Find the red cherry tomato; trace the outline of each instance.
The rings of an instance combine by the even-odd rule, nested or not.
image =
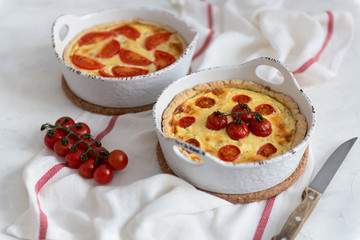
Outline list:
[[[70,138],[64,141],[61,139],[57,140],[55,144],[54,145],[54,150],[57,155],[61,157],[65,157],[65,156],[71,149],[74,143],[74,140]]]
[[[277,151],[276,147],[273,144],[269,143],[264,144],[266,145],[261,146],[257,152],[257,154],[261,155],[265,157],[268,157],[277,152]]]
[[[89,127],[86,123],[82,122],[77,122],[74,126],[69,129],[74,133],[79,136],[82,135],[86,134],[90,135],[91,133],[91,131]],[[78,139],[77,137],[76,139]]]
[[[201,108],[210,108],[215,105],[215,101],[216,102],[213,98],[205,97],[201,97],[199,98],[195,101],[195,105]]]
[[[164,43],[168,41],[171,35],[171,33],[157,33],[150,36],[145,39],[145,46],[147,50],[151,50],[155,48],[159,45]]]
[[[100,69],[102,68],[106,66],[99,62],[94,59],[87,57],[75,54],[71,57],[72,62],[78,67],[83,69],[92,70]]]
[[[111,40],[111,41],[104,45],[100,51],[100,52],[97,53],[96,57],[101,58],[110,58],[114,56],[119,53],[120,49],[120,45],[118,41],[114,39]]]
[[[191,116],[184,116],[186,117],[181,117],[183,118],[179,119],[179,127],[184,128],[186,128],[190,126],[194,123],[195,123],[196,120],[195,117]]]
[[[58,140],[64,137],[65,136],[64,132],[60,129],[55,129],[51,131],[49,131],[47,132],[44,138],[44,142],[47,147],[51,149],[53,149],[54,145],[56,142]]]
[[[119,66],[114,66],[112,69],[112,73],[113,73],[115,77],[131,77],[140,75],[144,75],[148,73],[149,71],[145,69],[137,68],[133,67]]]
[[[198,147],[200,147],[200,145],[199,141],[194,138],[191,138],[185,141],[191,145]]]
[[[233,145],[226,145],[222,147],[218,150],[218,152],[219,158],[224,161],[231,162],[237,159],[241,153],[240,149],[237,146]]]
[[[222,117],[224,116],[220,113],[214,112],[212,114],[208,116],[207,120],[206,125],[207,128],[213,130],[219,130],[225,128],[227,125],[227,117]]]
[[[55,122],[55,125],[61,124],[59,125],[65,128],[68,128],[73,125],[75,124],[75,122],[72,118],[65,116],[60,118]]]
[[[125,63],[133,65],[142,66],[146,66],[151,64],[152,62],[152,61],[137,53],[130,50],[125,49],[121,48],[120,51],[120,59]]]
[[[125,152],[124,152],[121,150],[115,150],[111,152],[110,153],[108,157],[108,164],[115,170],[121,170],[123,169],[127,166],[128,162],[128,157]]]
[[[82,155],[84,154],[84,150],[81,149],[77,149],[75,152],[71,151],[68,152],[65,156],[65,160],[66,166],[71,167],[69,168],[74,168],[74,169],[79,167],[82,162]]]
[[[236,120],[238,118],[239,118],[246,123],[251,122],[249,121],[253,118],[253,114],[251,113],[236,113],[238,114],[234,114],[233,113],[232,118]],[[240,112],[245,112],[249,111],[247,109],[243,109],[240,105],[235,105],[232,110],[231,113]]]
[[[97,43],[102,41],[108,38],[116,36],[116,34],[110,31],[111,32],[91,32],[86,34],[82,37],[80,38],[78,42],[79,46],[87,45]]]
[[[260,121],[259,121],[255,118],[253,118],[249,123],[249,128],[252,134],[253,133],[255,135],[260,137],[264,137],[269,136],[272,132],[272,127],[270,122],[265,118],[264,118]]]
[[[98,72],[100,76],[105,77],[116,77],[111,74],[107,72],[103,69],[100,69]]]
[[[109,165],[105,164],[101,164],[95,169],[94,174],[94,180],[99,183],[102,184],[106,184],[110,182],[113,178],[114,174],[114,171]]]
[[[240,94],[241,95],[236,95],[232,97],[232,100],[237,103],[246,103],[250,102],[251,98],[250,97],[246,95]]]
[[[238,140],[247,137],[250,133],[248,126],[243,122],[241,124],[237,124],[234,122],[230,122],[226,127],[226,131],[229,137],[234,140]]]
[[[136,40],[141,35],[139,31],[133,27],[128,25],[125,25],[121,26],[112,30],[112,31],[116,33],[124,36],[132,40]]]
[[[274,108],[269,104],[261,104],[259,105],[255,108],[256,113],[257,112],[258,112],[264,116],[266,116],[272,114],[274,112]]]
[[[88,148],[88,146],[84,143],[92,144],[95,140],[89,135],[84,135],[80,136],[81,140],[85,142],[80,142],[76,144],[76,147],[82,149],[86,151]]]
[[[108,155],[108,151],[105,147],[99,146],[98,146],[95,144],[90,144],[91,148],[101,157],[98,157],[98,160],[102,161],[106,161]],[[92,158],[96,159],[97,157],[95,153],[92,151],[90,149],[87,153],[87,156],[90,158]]]
[[[163,51],[157,50],[154,52],[155,62],[156,70],[159,70],[164,68],[170,65],[176,61],[175,57],[168,53]]]
[[[91,159],[86,160],[86,161],[81,163],[78,170],[80,175],[85,178],[92,178],[94,173],[94,171],[96,167],[96,163],[95,159],[89,158]]]

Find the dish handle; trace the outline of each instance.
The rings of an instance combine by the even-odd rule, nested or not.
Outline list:
[[[76,33],[74,27],[69,27],[78,21],[78,19],[76,16],[70,15],[60,15],[55,21],[52,27],[52,35],[54,47],[58,54],[61,54],[64,49]]]

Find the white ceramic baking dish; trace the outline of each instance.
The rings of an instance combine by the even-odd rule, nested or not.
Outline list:
[[[67,15],[63,15],[57,18],[54,23],[52,29],[52,40],[55,54],[66,82],[73,93],[82,99],[96,105],[107,107],[121,108],[138,107],[154,103],[163,89],[175,80],[186,75],[188,73],[198,37],[197,33],[195,30],[173,14],[163,10],[139,7],[134,8],[116,8],[103,10],[82,16]],[[75,69],[66,63],[63,58],[63,54],[64,50],[70,41],[80,32],[88,28],[99,24],[130,19],[139,18],[143,20],[166,25],[171,27],[183,36],[188,45],[181,56],[171,65],[158,71],[144,75],[126,78],[109,78],[90,75]]]
[[[295,170],[299,164],[304,152],[308,145],[315,125],[314,109],[307,97],[298,85],[291,72],[288,71],[286,67],[275,59],[265,58],[259,58],[238,66],[221,67],[202,70],[195,72],[176,81],[166,88],[159,97],[153,108],[153,116],[155,123],[157,136],[165,159],[168,165],[175,174],[199,188],[217,193],[234,194],[243,194],[256,192],[268,189],[280,183],[289,177]],[[306,135],[301,143],[289,151],[281,155],[268,160],[256,162],[237,164],[229,164],[208,153],[185,142],[171,138],[166,137],[162,131],[162,116],[164,111],[175,96],[183,91],[201,83],[207,83],[220,80],[230,80],[232,79],[240,79],[246,81],[252,81],[261,85],[270,87],[273,91],[281,92],[291,97],[299,106],[300,112],[305,116],[308,126]],[[283,76],[283,80],[280,84],[267,81],[259,76],[258,72],[262,69],[260,66],[267,66],[279,71]],[[201,164],[188,159],[179,151],[178,146],[195,154],[203,160]]]

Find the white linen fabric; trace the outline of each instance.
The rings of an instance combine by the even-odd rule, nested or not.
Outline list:
[[[127,114],[116,117],[106,116],[85,112],[76,120],[86,122],[90,127],[94,136],[98,135],[108,126],[110,121],[116,121],[114,127],[100,142],[109,150],[122,149],[129,155],[129,165],[125,170],[117,172],[112,182],[106,185],[99,185],[92,179],[83,179],[76,170],[65,167],[61,158],[56,156],[54,152],[45,148],[25,167],[23,177],[29,196],[29,209],[6,229],[8,233],[19,238],[28,239],[134,239],[138,240],[185,239],[209,240],[214,239],[267,239],[279,232],[290,213],[300,201],[302,191],[309,181],[313,167],[313,160],[310,152],[307,166],[302,176],[294,185],[274,198],[247,204],[232,204],[224,200],[198,190],[182,179],[162,173],[157,160],[156,151],[157,139],[152,118],[152,110],[134,114]],[[260,56],[274,57],[285,63],[294,74],[301,86],[315,85],[334,77],[352,37],[353,25],[352,18],[348,13],[337,11],[325,12],[315,16],[283,9],[281,1],[202,1],[178,0],[173,2],[174,7],[173,11],[198,29],[201,37],[197,49],[198,53],[193,62],[192,70],[210,67],[239,64]],[[270,214],[264,217],[264,208]],[[275,77],[271,71],[269,77]]]

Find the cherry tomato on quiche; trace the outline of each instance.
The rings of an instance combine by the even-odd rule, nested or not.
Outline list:
[[[100,69],[98,72],[100,76],[105,77],[113,77],[111,78],[115,77],[115,76],[105,71],[105,69]]]
[[[144,69],[133,67],[119,66],[115,66],[112,68],[112,72],[115,77],[131,77],[140,75],[144,75],[148,73],[149,71],[146,69]]]
[[[58,140],[64,137],[66,137],[65,136],[64,132],[60,129],[53,129],[55,130],[48,131],[45,136],[44,138],[44,142],[47,147],[51,149],[53,149],[54,145],[56,142]]]
[[[82,135],[86,134],[90,135],[91,133],[90,127],[85,123],[83,122],[77,122],[74,126],[69,129],[74,133],[79,136]]]
[[[106,66],[96,60],[88,57],[75,54],[73,54],[71,58],[72,62],[78,67],[83,69],[92,70],[100,69]]]
[[[272,127],[270,122],[265,118],[264,118],[260,121],[259,121],[255,118],[253,118],[249,123],[249,128],[251,132],[252,133],[257,136],[261,137],[265,137],[270,135],[272,132]]]
[[[65,160],[66,166],[71,167],[69,168],[74,168],[74,169],[79,167],[82,162],[82,157],[84,153],[84,150],[78,148],[74,151],[69,151],[65,156]]]
[[[191,138],[185,141],[191,145],[198,147],[200,147],[200,142],[194,138]]]
[[[157,33],[147,37],[145,40],[145,46],[147,50],[151,50],[155,48],[159,45],[164,43],[168,41],[171,35],[171,33]]]
[[[112,31],[116,33],[124,36],[128,38],[128,39],[135,40],[141,35],[139,31],[133,27],[129,25],[124,25],[119,27],[118,27],[112,30]]]
[[[95,181],[101,184],[106,184],[108,183],[113,179],[114,175],[114,170],[107,164],[101,164],[96,168],[94,172],[94,176],[93,176]]]
[[[231,112],[232,113],[239,112],[237,113],[232,115],[233,119],[235,119],[239,118],[246,123],[251,122],[249,121],[253,118],[253,114],[252,113],[248,113],[247,114],[248,110],[243,108],[239,105],[238,104],[234,106]],[[249,110],[251,110],[250,107]],[[242,112],[244,113],[241,113]]]
[[[257,154],[261,155],[265,157],[268,157],[277,152],[277,148],[272,144],[271,143],[267,143],[262,146],[261,146],[257,152]]]
[[[256,113],[257,112],[258,112],[264,116],[266,116],[272,114],[274,112],[274,108],[269,104],[261,104],[259,105],[255,108]]]
[[[232,101],[236,102],[237,103],[246,103],[250,102],[251,98],[249,96],[242,94],[238,95],[236,95],[232,97]]]
[[[61,157],[65,157],[65,156],[71,149],[74,144],[74,140],[70,138],[65,140],[63,139],[58,139],[54,145],[54,150],[57,155]]]
[[[86,161],[81,163],[78,169],[80,175],[85,178],[92,178],[96,167],[96,160],[92,158],[91,158],[87,160]]]
[[[156,70],[159,70],[164,68],[170,65],[176,61],[175,57],[168,53],[163,51],[157,50],[154,52],[155,62]]]
[[[210,108],[214,106],[216,102],[213,98],[207,97],[202,97],[198,98],[195,102],[195,105],[201,108]]]
[[[227,119],[226,115],[225,117],[219,112],[214,112],[208,116],[206,123],[206,127],[209,129],[214,130],[218,130],[222,129],[226,127],[228,122],[227,123]]]
[[[116,34],[115,33],[110,31],[111,32],[91,32],[86,34],[79,39],[78,44],[80,46],[92,44],[100,42],[108,38],[116,36]]]
[[[108,157],[108,164],[115,170],[121,170],[125,168],[127,166],[128,162],[128,157],[126,153],[121,150],[115,150],[111,152],[110,153]]]
[[[65,128],[68,128],[73,125],[75,124],[75,122],[72,118],[65,116],[60,118],[55,122],[55,125],[61,124],[59,125]]]
[[[195,123],[196,120],[195,117],[191,116],[184,116],[186,117],[181,117],[183,118],[179,119],[179,127],[184,128],[186,128],[190,126]]]
[[[133,51],[121,48],[120,51],[120,59],[125,63],[133,65],[142,66],[146,66],[151,64],[152,62],[152,61],[141,55]]]
[[[224,161],[231,162],[237,159],[241,153],[240,149],[237,146],[233,145],[226,145],[222,147],[218,150],[218,155],[220,159]]]
[[[96,57],[101,58],[110,58],[114,56],[119,53],[120,49],[120,44],[117,40],[113,39],[112,40],[105,44],[102,48],[96,55]]]
[[[247,137],[250,133],[248,126],[243,122],[240,124],[238,124],[234,122],[230,122],[226,127],[226,131],[229,137],[234,140],[238,140]]]

